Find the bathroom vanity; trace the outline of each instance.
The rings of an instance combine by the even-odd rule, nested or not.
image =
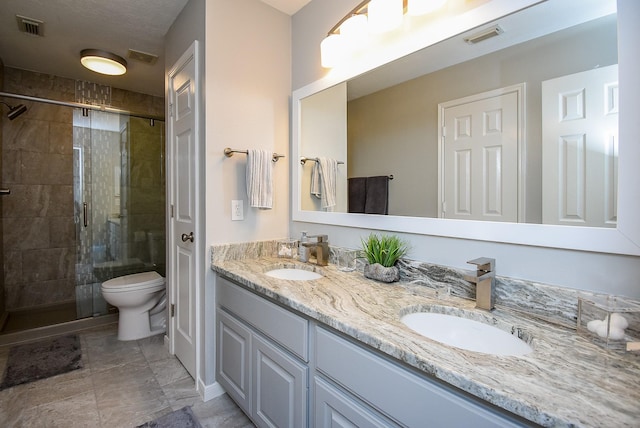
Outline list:
[[[637,355],[608,352],[576,334],[575,330],[499,307],[490,313],[474,309],[474,302],[458,298],[437,296],[433,288],[418,283],[402,282],[388,285],[365,279],[360,271],[342,272],[332,265],[322,268],[296,262],[297,267],[317,271],[323,278],[306,281],[270,278],[265,272],[290,265],[277,258],[260,257],[255,259],[215,261],[211,268],[217,272],[216,361],[217,380],[258,426],[417,426],[634,426],[640,416],[638,384],[640,380],[640,360]],[[425,310],[436,308],[466,313],[518,335],[534,349],[531,354],[516,357],[491,355],[452,347],[426,338],[411,330],[400,321],[402,315]]]

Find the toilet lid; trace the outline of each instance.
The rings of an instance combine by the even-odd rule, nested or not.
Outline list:
[[[147,272],[132,274],[111,279],[102,283],[102,289],[109,291],[127,291],[125,290],[133,291],[134,289],[151,288],[158,286],[163,286],[166,280],[155,271],[150,272]]]

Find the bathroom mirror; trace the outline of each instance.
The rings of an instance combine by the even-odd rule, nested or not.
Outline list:
[[[377,163],[379,168],[362,173],[358,172],[358,150],[347,144],[347,133],[352,137],[353,131],[344,118],[355,117],[353,105],[361,102],[366,115],[376,116],[375,97],[384,98],[398,110],[402,110],[405,96],[417,91],[406,83],[429,79],[429,74],[448,73],[460,79],[457,87],[449,91],[453,95],[440,101],[460,98],[494,88],[508,87],[517,82],[525,83],[523,93],[527,98],[537,97],[533,105],[539,107],[541,81],[559,75],[572,74],[581,68],[598,68],[617,63],[615,1],[580,2],[580,13],[557,13],[556,6],[572,7],[564,2],[550,0],[496,20],[484,23],[465,33],[448,39],[371,71],[343,81],[331,75],[293,93],[294,161],[293,220],[416,233],[628,254],[638,254],[638,241],[632,231],[625,233],[625,219],[633,218],[617,212],[623,223],[613,221],[599,227],[542,225],[542,210],[540,203],[542,191],[541,174],[529,174],[519,181],[520,198],[517,221],[534,224],[498,223],[440,218],[438,185],[411,182],[402,186],[413,192],[429,188],[432,208],[426,212],[419,211],[393,212],[391,200],[394,186],[401,185],[401,177],[418,168],[429,169],[437,182],[439,166],[435,149],[434,160],[397,145],[399,138],[387,138],[392,141],[383,160],[373,157],[362,162],[369,165]],[[346,202],[337,206],[334,212],[323,212],[307,198],[310,167],[296,161],[301,157],[329,156],[345,161],[338,174],[338,199],[346,201],[346,176],[394,174],[395,179],[390,185],[390,216],[346,214]],[[566,73],[549,64],[550,59],[529,61],[531,53],[550,43],[564,29],[574,41],[593,33],[598,45],[589,44],[591,52],[601,48],[598,58],[563,61]],[[527,122],[523,148],[517,159],[519,172],[543,169],[540,148],[530,142],[541,138],[540,115]],[[504,34],[473,46],[460,42],[464,37],[495,25],[504,29]],[[473,80],[460,63],[473,64],[478,73],[502,74],[474,92],[470,80],[486,81],[486,75]],[[504,77],[517,67],[510,67],[509,62],[523,62],[523,68],[537,74],[535,80],[529,75]],[[431,138],[433,146],[438,146],[437,123],[431,126],[431,134],[423,139]],[[429,98],[432,119],[438,115],[436,98]],[[628,190],[622,181],[618,191],[619,199],[625,198]],[[323,114],[324,125],[314,123],[313,114]],[[387,132],[385,128],[372,131],[369,139]],[[481,66],[493,61],[501,64],[499,69]],[[367,125],[367,130],[380,122],[379,117]],[[416,128],[406,121],[398,127]],[[562,59],[562,51],[556,51],[553,58]],[[567,18],[567,21],[556,19],[549,20],[549,16]],[[398,122],[407,118],[399,115],[393,119]],[[382,89],[399,83],[396,89]],[[630,207],[629,203],[621,203],[619,207]],[[621,158],[619,168],[624,168],[625,163]],[[395,165],[390,169],[384,169],[384,165]],[[329,129],[336,135],[326,136]],[[401,155],[393,162],[394,153]],[[355,173],[347,175],[350,167]],[[386,82],[385,86],[379,86],[380,81]]]

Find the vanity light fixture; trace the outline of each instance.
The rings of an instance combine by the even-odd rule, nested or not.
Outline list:
[[[364,0],[333,26],[321,43],[321,62],[323,67],[330,68],[339,65],[344,59],[352,56],[371,42],[371,36],[386,33],[396,29],[402,25],[405,12],[412,16],[416,16],[431,13],[441,8],[446,4],[447,0]]]
[[[408,4],[407,11],[408,15],[417,16],[433,12],[443,7],[447,0],[411,0]]]
[[[127,72],[127,63],[125,59],[113,53],[97,49],[86,49],[81,51],[81,62],[83,66],[95,72],[108,75],[121,75]]]

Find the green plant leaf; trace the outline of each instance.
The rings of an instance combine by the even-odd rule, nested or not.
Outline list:
[[[408,252],[408,244],[395,235],[385,235],[379,236],[376,234],[372,233],[365,239],[361,239],[362,245],[362,249],[369,264],[373,264],[378,263],[385,267],[391,267],[402,257]]]

